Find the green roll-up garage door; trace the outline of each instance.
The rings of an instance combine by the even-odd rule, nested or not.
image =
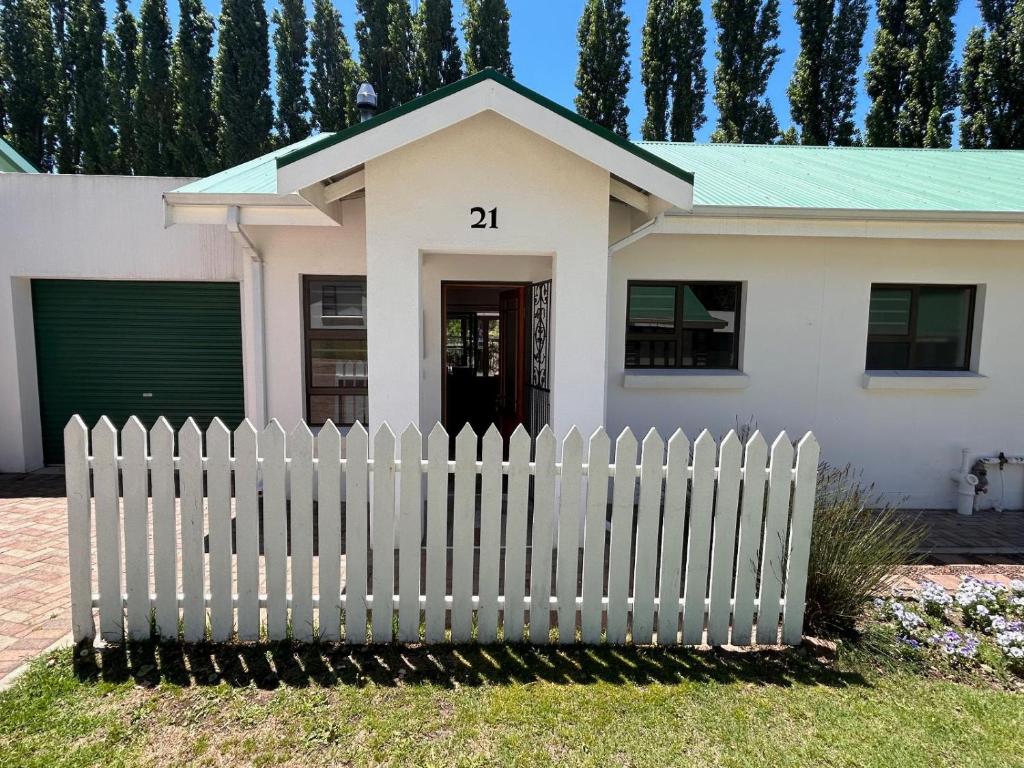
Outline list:
[[[204,428],[217,415],[232,429],[244,416],[239,287],[237,283],[33,280],[32,289],[44,457],[46,463],[63,463],[63,429],[70,416],[78,412],[91,427],[101,415],[108,415],[119,428],[132,415],[138,415],[148,427],[160,416],[166,416],[176,429],[190,415]]]

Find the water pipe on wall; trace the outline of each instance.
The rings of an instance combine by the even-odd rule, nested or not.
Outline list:
[[[958,497],[957,510],[959,514],[968,516],[973,514],[976,496],[976,488],[979,482],[979,477],[971,472],[969,449],[963,449],[961,465],[959,469],[951,471],[950,476],[951,480],[957,484],[957,491]]]

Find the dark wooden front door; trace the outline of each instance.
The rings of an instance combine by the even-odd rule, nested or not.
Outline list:
[[[526,414],[526,362],[525,358],[526,340],[526,286],[520,286],[502,292],[499,296],[499,317],[500,321],[498,427],[504,437],[508,438],[519,424],[524,422]]]

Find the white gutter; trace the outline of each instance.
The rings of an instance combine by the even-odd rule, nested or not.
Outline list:
[[[247,225],[290,226],[339,226],[338,222],[296,194],[283,195],[255,193],[228,194],[218,193],[168,192],[163,195],[165,214],[165,228],[177,224],[195,224],[218,225],[224,222],[230,208],[235,207],[240,209],[238,220]]]
[[[610,256],[652,234],[815,237],[896,239],[920,239],[1018,241],[1024,240],[1024,212],[836,209],[759,207],[697,206],[690,212],[673,209],[646,223],[609,247]]]
[[[225,225],[248,257],[243,264],[242,280],[243,300],[243,320],[249,329],[248,349],[249,369],[246,373],[246,379],[252,390],[246,409],[248,417],[255,421],[259,430],[267,423],[265,314],[263,257],[240,221],[240,209],[238,204],[227,208]]]
[[[1024,223],[1024,211],[992,211],[860,209],[791,207],[695,205],[691,213],[674,208],[666,213],[671,217],[783,218],[792,219],[811,219],[872,221],[955,222]]]

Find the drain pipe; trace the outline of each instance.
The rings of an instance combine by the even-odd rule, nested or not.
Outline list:
[[[240,223],[240,206],[231,206],[227,209],[226,226],[248,257],[244,267],[243,282],[249,286],[250,330],[252,341],[250,347],[252,356],[254,393],[253,411],[251,415],[257,423],[256,428],[261,430],[268,420],[266,396],[266,362],[263,257]]]
[[[953,470],[950,474],[950,478],[957,486],[958,503],[957,510],[960,515],[969,516],[973,514],[976,496],[976,488],[979,482],[979,476],[970,472],[970,449],[963,449],[961,465],[958,470]]]

